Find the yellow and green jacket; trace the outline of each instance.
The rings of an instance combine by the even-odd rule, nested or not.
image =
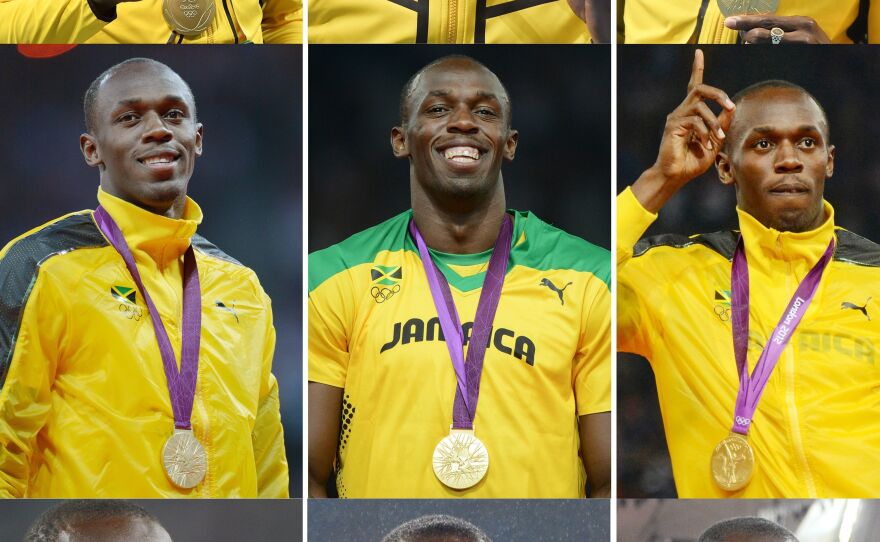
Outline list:
[[[406,228],[413,214],[410,210],[309,257],[309,380],[345,389],[337,461],[337,488],[341,497],[441,498],[450,497],[521,498],[575,498],[584,495],[585,473],[579,454],[578,416],[610,411],[610,256],[607,251],[552,227],[529,212],[516,212],[509,264],[485,360],[474,429],[489,451],[490,465],[485,478],[471,489],[457,491],[445,487],[432,472],[432,456],[435,446],[450,432],[456,380],[419,253]],[[465,336],[469,338],[491,250],[476,255],[431,253],[449,283]]]
[[[271,372],[275,338],[270,302],[253,273],[194,232],[203,215],[194,201],[188,199],[183,220],[175,220],[156,215],[100,191],[97,199],[119,225],[133,253],[144,282],[161,315],[178,360],[180,356],[182,299],[182,255],[191,243],[195,250],[202,293],[202,325],[197,384],[192,415],[193,431],[208,453],[206,478],[192,490],[178,489],[166,477],[161,460],[162,447],[175,428],[166,379],[149,312],[123,261],[96,226],[90,210],[73,213],[36,228],[9,243],[0,254],[0,462],[0,496],[61,498],[248,497],[287,497],[288,475],[280,419],[277,383]]]
[[[0,43],[49,43],[172,44],[187,43],[210,44],[255,43],[302,43],[302,0],[206,0],[215,2],[215,15],[208,29],[197,36],[185,37],[173,31],[162,16],[162,0],[142,0],[121,3],[112,11],[96,13],[87,0],[0,0]]]
[[[679,44],[690,43],[713,44],[731,44],[739,42],[739,33],[724,26],[724,19],[715,0],[620,0],[623,4],[624,42],[630,44]],[[868,0],[780,0],[776,15],[787,16],[807,16],[813,18],[834,43],[849,43],[865,41],[866,36],[871,43],[880,42],[880,7]]]
[[[802,233],[782,232],[766,228],[750,215],[738,208],[739,222],[747,256],[751,297],[748,359],[750,373],[797,286],[835,237],[834,257],[826,269],[813,300],[772,373],[751,424],[749,439],[757,460],[754,478],[744,489],[731,493],[717,488],[710,475],[710,458],[716,444],[730,433],[739,381],[734,353],[730,315],[731,261],[739,232],[729,231],[695,236],[663,235],[636,242],[657,216],[642,208],[629,188],[618,197],[618,349],[646,357],[653,367],[677,491],[684,498],[742,497],[747,498],[875,497],[880,479],[880,403],[877,396],[880,379],[880,246],[834,224],[834,209],[825,202],[826,221],[817,229]]]
[[[574,14],[566,0],[309,0],[309,43],[316,43],[588,43],[590,38],[586,23]]]

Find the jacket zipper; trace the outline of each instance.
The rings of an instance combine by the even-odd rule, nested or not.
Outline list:
[[[457,31],[458,0],[448,0],[448,16],[447,39],[447,43],[456,43]]]

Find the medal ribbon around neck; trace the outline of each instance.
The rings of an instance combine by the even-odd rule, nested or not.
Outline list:
[[[205,450],[192,433],[191,417],[198,371],[201,327],[201,290],[194,250],[190,244],[184,255],[182,337],[180,370],[178,371],[175,354],[160,315],[140,276],[134,257],[119,227],[103,207],[99,206],[94,213],[96,224],[123,259],[148,308],[161,355],[175,422],[175,430],[162,451],[164,469],[173,484],[184,489],[195,487],[205,476],[207,468],[207,458]]]
[[[742,435],[747,435],[760,398],[782,352],[791,338],[807,310],[815,294],[823,273],[833,254],[834,244],[833,236],[824,253],[799,285],[767,342],[750,377],[747,356],[749,328],[749,278],[747,261],[742,237],[740,235],[733,259],[731,277],[731,316],[735,357],[740,378],[740,383],[736,401],[732,431]]]
[[[505,213],[499,234],[496,240],[484,281],[475,317],[466,360],[464,354],[464,339],[459,316],[447,281],[436,265],[414,220],[410,221],[409,230],[418,247],[446,343],[456,375],[457,388],[453,411],[453,429],[463,429],[472,430],[475,417],[484,358],[508,265],[513,226],[513,219]]]

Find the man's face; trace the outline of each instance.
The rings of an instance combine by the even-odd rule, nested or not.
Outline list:
[[[509,128],[509,105],[505,91],[495,76],[483,67],[466,60],[452,59],[429,69],[417,79],[407,105],[409,114],[406,126],[392,129],[392,147],[396,157],[409,158],[411,165],[411,178],[426,192],[441,196],[464,197],[487,193],[500,183],[500,172],[502,159],[513,160],[518,134]]]
[[[61,534],[58,542],[127,542],[131,541],[150,542],[172,542],[170,535],[162,526],[152,520],[141,518],[120,516],[98,520],[76,523],[72,525]]]
[[[716,163],[722,182],[735,184],[738,205],[764,225],[782,231],[806,231],[817,227],[825,220],[822,202],[825,179],[833,174],[834,147],[827,142],[828,128],[822,112],[814,101],[796,89],[782,88],[768,88],[747,96],[737,107],[729,133],[725,152],[719,154]]]
[[[173,72],[162,66],[150,64],[132,64],[121,69],[104,82],[98,92],[93,111],[93,133],[81,135],[81,148],[88,164],[99,168],[102,188],[112,195],[159,214],[167,214],[173,205],[182,210],[188,182],[193,172],[195,160],[202,152],[202,125],[195,122],[195,107],[191,94],[183,81]]]

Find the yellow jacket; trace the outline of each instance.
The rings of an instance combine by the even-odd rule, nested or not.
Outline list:
[[[185,37],[172,31],[162,15],[162,0],[140,0],[118,4],[115,15],[95,14],[86,0],[0,0],[0,43],[118,43],[141,44],[190,43],[208,44],[239,43],[302,43],[302,0],[215,0],[215,15],[210,27],[199,36]]]
[[[156,215],[99,191],[99,201],[117,222],[131,248],[145,284],[160,313],[179,361],[181,340],[182,254],[193,241],[202,289],[202,329],[197,386],[192,415],[194,433],[206,449],[208,470],[205,479],[191,491],[172,486],[163,469],[160,451],[175,427],[163,365],[147,308],[121,258],[96,227],[90,210],[69,214],[18,237],[0,252],[0,469],[0,496],[65,498],[240,497],[287,497],[288,477],[280,419],[277,383],[271,371],[275,337],[269,300],[252,272],[194,233],[203,215],[193,200],[187,200],[184,220],[174,220]]]
[[[732,44],[738,42],[738,32],[724,27],[724,18],[719,9],[716,0],[665,0],[661,2],[654,0],[625,0],[623,12],[625,44],[681,44],[685,43]],[[812,17],[834,43],[851,43],[862,40],[867,25],[868,37],[871,44],[880,41],[880,7],[873,1],[869,9],[867,0],[780,0],[777,15],[788,16],[800,15]]]
[[[588,43],[590,39],[586,24],[573,13],[566,0],[540,0],[536,2],[517,0],[346,0],[309,0],[309,43]]]
[[[748,359],[750,371],[800,281],[824,252],[833,234],[836,239],[834,255],[824,273],[815,296],[769,380],[748,433],[756,460],[756,472],[749,486],[732,494],[716,487],[710,475],[710,458],[715,445],[730,433],[738,382],[730,319],[730,262],[737,238],[736,231],[693,236],[665,235],[635,242],[657,216],[643,209],[628,189],[618,197],[618,349],[647,357],[654,371],[678,495],[687,498],[737,497],[754,498],[875,497],[880,483],[880,400],[880,351],[880,246],[835,225],[832,206],[825,204],[827,220],[818,229],[803,233],[781,232],[763,227],[754,217],[737,209],[748,262],[751,297]]]

